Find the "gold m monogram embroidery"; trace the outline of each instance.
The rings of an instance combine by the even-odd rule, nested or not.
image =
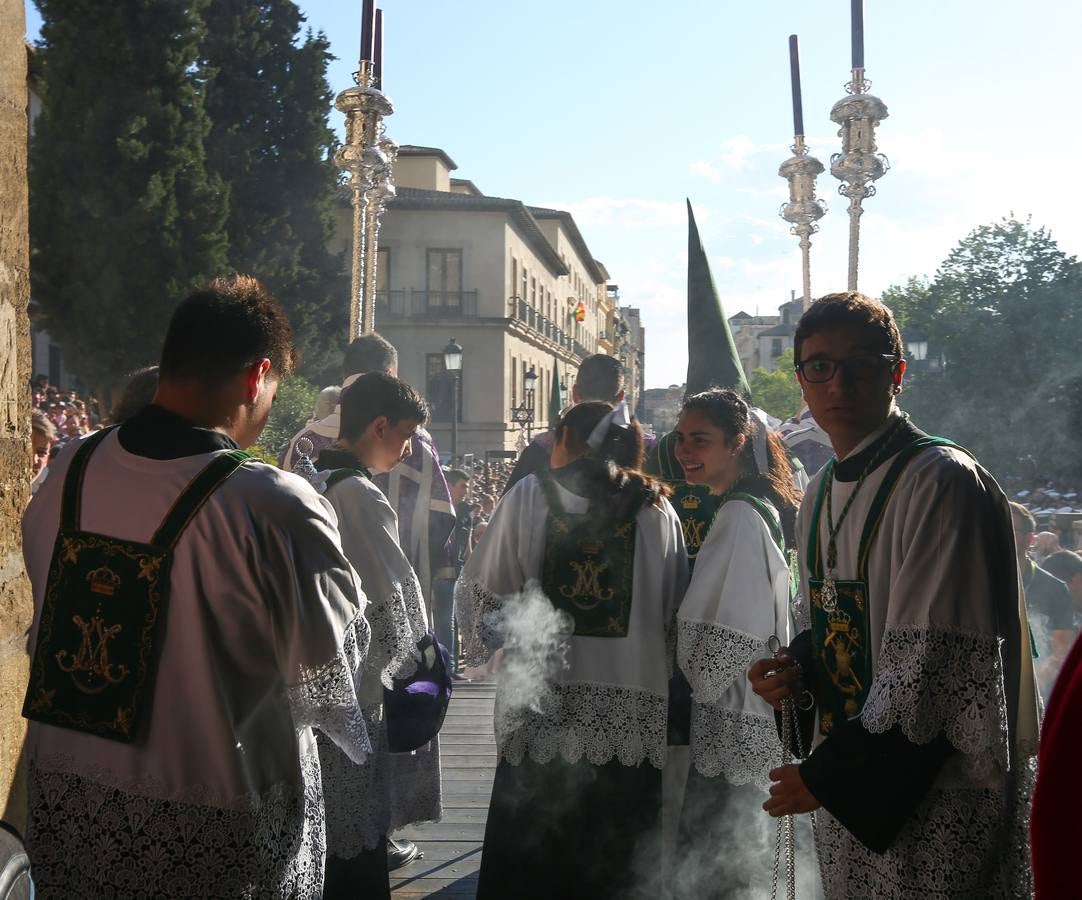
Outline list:
[[[122,625],[106,626],[100,615],[94,615],[88,623],[78,614],[71,619],[81,632],[82,640],[78,650],[73,654],[66,650],[59,651],[56,655],[56,662],[61,670],[72,675],[72,681],[79,690],[88,694],[99,694],[110,685],[123,681],[129,673],[128,667],[124,665],[114,665],[109,661],[108,643],[122,631]]]
[[[565,585],[560,587],[561,594],[575,603],[575,605],[583,609],[591,609],[600,603],[611,599],[614,595],[614,591],[610,588],[602,588],[599,580],[601,575],[609,568],[607,563],[598,564],[589,559],[582,563],[575,561],[570,562],[570,566],[576,575],[575,585],[570,589]]]
[[[706,523],[697,519],[689,518],[682,522],[686,547],[690,550],[698,551],[702,545],[704,537],[703,533]]]

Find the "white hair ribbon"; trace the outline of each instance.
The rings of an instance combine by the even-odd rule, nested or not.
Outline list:
[[[770,427],[768,415],[765,411],[758,407],[750,406],[748,410],[757,423],[757,427],[752,437],[754,457],[760,474],[767,475],[769,468],[767,437]]]
[[[622,399],[612,410],[605,415],[591,433],[586,443],[595,452],[599,452],[611,427],[626,429],[631,426],[631,419],[626,401]]]

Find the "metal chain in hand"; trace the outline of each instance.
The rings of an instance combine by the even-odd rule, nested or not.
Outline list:
[[[777,825],[772,881],[771,900],[777,900],[783,852],[785,858],[786,880],[786,900],[796,900],[795,839],[795,819],[792,813],[778,818]],[[781,766],[791,764],[793,748],[801,758],[805,755],[796,709],[796,701],[791,696],[783,699],[781,714],[782,724],[781,731],[782,757]],[[773,634],[766,645],[775,658],[779,658],[782,647],[780,639]]]

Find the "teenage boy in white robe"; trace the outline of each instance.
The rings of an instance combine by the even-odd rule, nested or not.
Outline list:
[[[147,715],[130,744],[31,720],[26,747],[29,763],[29,817],[27,843],[41,897],[315,897],[322,891],[324,863],[323,800],[313,727],[320,729],[348,758],[361,763],[370,748],[353,681],[369,643],[358,579],[342,551],[333,509],[302,479],[250,458],[221,483],[183,529],[172,553],[168,604]],[[237,276],[216,281],[178,306],[166,334],[155,401],[105,436],[91,453],[81,489],[79,529],[127,541],[148,542],[182,491],[209,463],[255,442],[266,422],[279,381],[294,369],[293,333],[281,308],[254,278]],[[81,445],[77,441],[58,457],[22,520],[24,555],[36,599],[30,648],[36,645],[68,468]]]
[[[771,797],[763,806],[772,817],[816,811],[816,848],[827,898],[973,898],[1030,896],[1031,884],[1027,833],[1037,734],[1037,705],[1028,630],[1020,603],[1010,515],[1006,499],[993,478],[960,447],[923,435],[896,406],[905,367],[898,327],[886,306],[855,292],[824,296],[805,312],[795,333],[796,370],[809,410],[831,438],[836,457],[810,482],[797,521],[801,589],[813,626],[793,640],[787,659],[759,661],[749,669],[754,690],[778,709],[784,697],[815,697],[812,753],[802,762],[772,770]]]
[[[438,751],[415,756],[428,764],[401,766],[396,762],[411,755],[387,753],[382,693],[395,676],[411,674],[416,665],[417,643],[429,629],[419,582],[399,543],[398,520],[385,495],[372,481],[373,476],[389,472],[409,457],[414,433],[428,419],[425,403],[411,386],[389,375],[372,372],[360,376],[343,390],[340,400],[340,434],[335,446],[320,453],[317,462],[326,497],[337,513],[344,551],[360,576],[370,603],[365,614],[372,631],[371,651],[357,685],[375,751],[364,765],[355,765],[330,742],[320,741],[324,792],[327,799],[327,881],[324,898],[361,897],[371,900],[390,897],[386,845],[388,832],[407,823],[439,819],[441,809]]]

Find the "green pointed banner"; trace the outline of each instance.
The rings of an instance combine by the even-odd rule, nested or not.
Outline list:
[[[561,416],[563,404],[560,393],[559,358],[554,355],[554,363],[552,371],[551,384],[548,412],[549,429],[554,430]]]
[[[714,386],[731,388],[749,399],[751,393],[736,350],[735,342],[715,285],[695,220],[689,199],[687,205],[689,228],[688,238],[687,321],[689,356],[687,375],[686,395],[692,395]]]

